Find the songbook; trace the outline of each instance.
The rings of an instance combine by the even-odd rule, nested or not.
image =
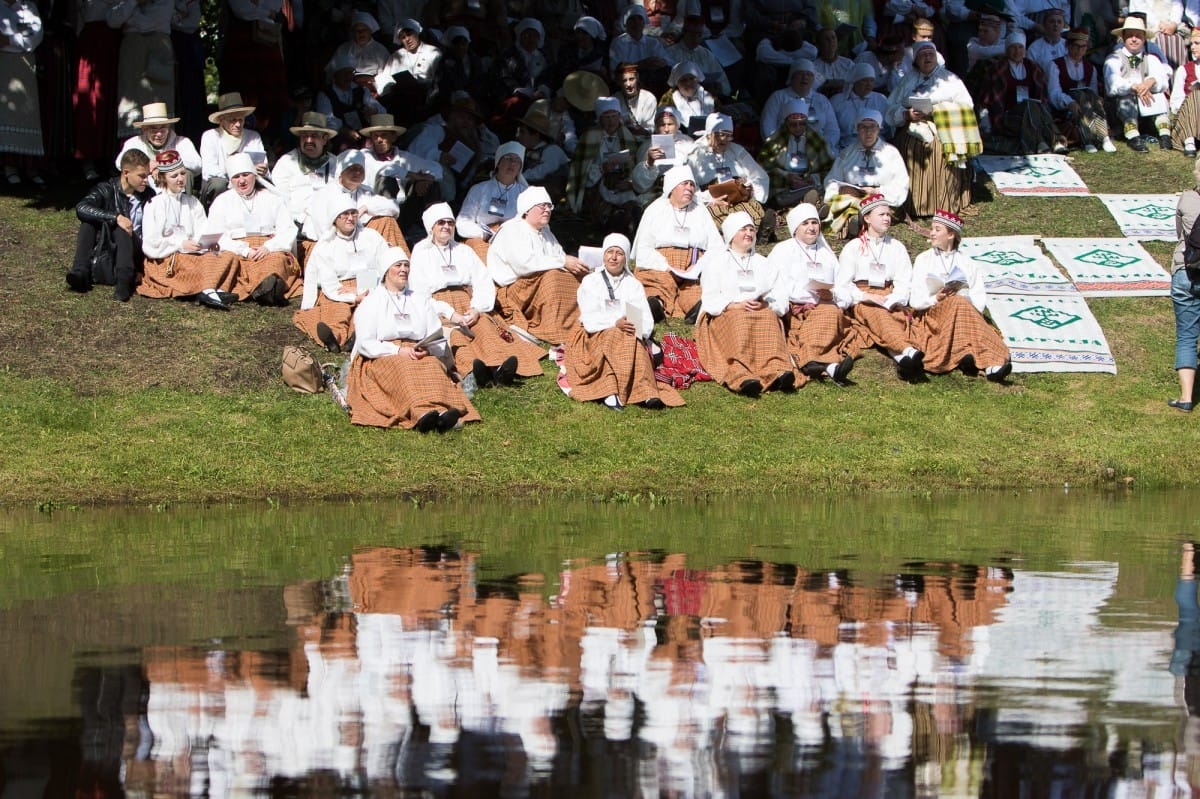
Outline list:
[[[653,330],[653,325],[644,316],[642,312],[644,310],[639,306],[625,301],[624,306],[624,317],[633,323],[639,333],[644,330]]]
[[[196,237],[195,240],[199,246],[201,252],[212,250],[216,247],[221,237],[221,233],[205,233]]]
[[[704,45],[711,51],[723,68],[727,68],[741,60],[743,56],[736,46],[723,34],[722,36],[708,39],[704,41]],[[713,11],[717,10],[715,5]]]
[[[462,172],[471,161],[475,154],[475,151],[460,141],[456,141],[450,148],[448,152],[454,159],[450,167],[456,172]]]
[[[1139,100],[1137,104],[1140,116],[1145,117],[1150,117],[1169,113],[1167,96],[1165,92],[1151,93],[1151,102],[1147,105]]]
[[[931,115],[933,111],[933,105],[929,97],[924,97],[910,96],[906,102],[906,106],[927,115]]]
[[[674,162],[676,157],[675,140],[673,134],[652,134],[650,137],[650,149],[658,148],[663,150],[664,155],[656,161],[656,165],[666,162]]]
[[[669,267],[669,272],[679,278],[685,280],[694,281],[700,279],[703,268],[702,262],[698,260],[685,270],[682,270],[675,267]]]
[[[443,328],[439,327],[432,333],[431,333],[414,345],[414,349],[424,350],[428,351],[431,346],[445,342],[445,333]]]
[[[944,289],[953,293],[957,293],[967,287],[969,283],[967,276],[960,267],[955,266],[945,280],[938,276],[934,275],[927,275],[926,280],[930,293],[936,294]]]
[[[579,248],[577,258],[590,269],[594,271],[603,268],[603,250],[599,247],[581,245]]]

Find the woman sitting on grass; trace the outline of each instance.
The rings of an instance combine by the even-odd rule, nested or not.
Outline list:
[[[437,339],[443,327],[433,299],[413,291],[408,284],[410,266],[409,255],[400,247],[387,249],[382,262],[386,267],[381,286],[369,293],[353,315],[357,341],[354,348],[347,384],[347,394],[352,424],[413,429],[423,433],[451,430],[465,422],[479,421],[480,417],[459,384],[452,379],[445,339]]]
[[[496,288],[484,264],[470,246],[455,241],[455,218],[449,203],[436,203],[425,210],[421,219],[429,235],[413,247],[410,280],[413,290],[433,297],[444,319],[460,318],[470,334],[455,330],[448,341],[459,374],[473,373],[478,388],[511,385],[517,376],[528,378],[543,375],[540,361],[546,354],[545,350],[512,332],[499,314],[493,311],[496,301]]]
[[[208,223],[200,201],[185,193],[190,176],[177,151],[168,150],[157,154],[155,180],[160,190],[146,206],[142,224],[144,273],[136,293],[149,298],[195,298],[202,306],[229,311],[229,303],[237,301],[238,261],[233,253],[217,252],[199,241]]]
[[[983,371],[990,382],[1002,382],[1012,371],[1008,350],[1001,335],[984,317],[987,299],[983,276],[970,260],[958,253],[963,223],[958,216],[938,208],[932,222],[929,237],[931,249],[920,254],[914,261],[909,303],[913,313],[911,339],[924,354],[924,371],[935,374],[943,374],[958,368],[971,377]]]
[[[264,305],[287,306],[290,297],[301,292],[300,270],[292,251],[296,240],[297,230],[285,201],[275,192],[260,189],[260,180],[250,155],[239,153],[227,159],[227,171],[231,186],[214,200],[209,213],[209,230],[221,234],[218,244],[221,251],[236,254],[239,265],[239,278],[236,292],[240,299],[250,298]]]
[[[565,365],[573,399],[580,401],[599,401],[612,410],[622,410],[624,406],[635,403],[649,409],[683,406],[685,402],[675,389],[658,383],[646,341],[653,333],[654,325],[644,288],[627,269],[630,242],[623,234],[611,233],[603,240],[603,268],[585,275],[578,289],[579,323],[565,349]]]
[[[333,222],[325,235],[312,249],[306,266],[301,307],[293,316],[293,324],[331,352],[351,351],[353,344],[352,312],[378,280],[379,262],[390,245],[374,230],[362,227],[356,200],[348,195],[331,195],[324,200],[313,204],[325,208],[323,212],[314,208],[314,213],[321,213],[326,221]]]
[[[861,232],[857,239],[846,244],[840,255],[835,291],[850,302],[846,313],[858,329],[862,347],[876,346],[881,348],[896,362],[899,375],[904,379],[915,379],[923,374],[924,354],[914,343],[909,326],[908,302],[912,273],[912,263],[905,246],[889,234],[892,221],[892,206],[883,194],[872,194],[863,200],[861,214]]]

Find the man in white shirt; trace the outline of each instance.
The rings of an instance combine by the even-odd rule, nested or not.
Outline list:
[[[1170,121],[1167,95],[1170,85],[1170,75],[1165,65],[1156,57],[1145,52],[1147,36],[1144,22],[1138,17],[1128,16],[1120,30],[1123,45],[1105,59],[1105,78],[1109,97],[1115,100],[1117,116],[1123,127],[1125,139],[1131,149],[1140,153],[1149,151],[1139,131],[1141,118],[1148,117],[1153,118],[1161,150],[1171,150]]]
[[[312,202],[315,193],[337,181],[337,161],[327,150],[328,143],[337,132],[328,125],[324,115],[317,112],[308,112],[303,115],[300,126],[291,127],[289,131],[299,139],[299,146],[280,157],[272,173],[274,185],[281,194],[298,229],[304,226],[312,212]],[[301,255],[306,255],[315,239],[309,239],[301,243],[302,250]]]
[[[131,149],[138,149],[145,153],[153,162],[158,153],[173,149],[178,152],[185,168],[195,175],[201,172],[201,158],[192,142],[174,131],[173,126],[180,118],[170,116],[165,102],[154,102],[142,107],[140,120],[132,122],[132,126],[140,131],[138,135],[126,140],[114,163],[118,171],[123,155]],[[150,181],[149,185],[152,191],[157,191],[154,181]]]

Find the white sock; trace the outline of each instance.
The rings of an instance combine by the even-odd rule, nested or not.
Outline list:
[[[831,363],[827,365],[825,372],[832,378],[836,375],[835,374],[838,364],[836,363]]]

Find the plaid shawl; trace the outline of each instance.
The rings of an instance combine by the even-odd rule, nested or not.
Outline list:
[[[656,379],[677,389],[686,389],[694,382],[708,382],[713,379],[704,369],[700,363],[696,342],[673,333],[665,333],[662,343],[662,363],[655,371]]]
[[[952,163],[964,158],[969,158],[980,154],[983,149],[982,140],[978,127],[976,114],[970,106],[962,106],[952,103],[941,103],[934,107],[932,119],[947,162]]]
[[[1006,112],[1016,106],[1016,88],[1023,83],[1014,78],[1009,68],[1009,59],[1005,56],[999,56],[990,64],[983,81],[982,92],[979,96],[978,107],[987,110],[992,119],[998,119]],[[1037,63],[1027,58],[1022,61],[1026,71],[1026,78],[1023,84],[1028,90],[1029,100],[1047,101],[1047,81],[1045,73]]]
[[[780,165],[778,160],[780,155],[787,152],[789,136],[785,121],[774,134],[765,141],[759,153],[758,161],[768,172],[770,180],[769,192],[772,197],[778,192],[788,188],[786,179],[789,172]],[[833,163],[833,158],[830,153],[828,145],[815,129],[809,127],[805,141],[805,153],[809,163],[808,174],[815,176],[818,187]]]
[[[588,130],[579,138],[576,149],[569,168],[566,192],[568,203],[575,213],[579,213],[582,207],[587,183],[589,168],[599,155],[602,147],[604,135],[598,126]],[[639,148],[638,140],[626,127],[620,126],[616,133],[621,148],[629,150],[632,159],[636,159]]]

